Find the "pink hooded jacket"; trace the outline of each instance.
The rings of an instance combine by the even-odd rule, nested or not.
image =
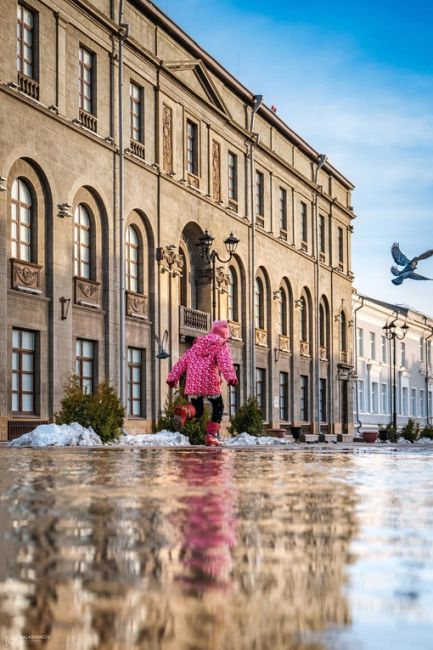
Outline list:
[[[221,391],[221,384],[220,371],[227,381],[236,380],[236,373],[233,364],[230,350],[225,339],[213,332],[212,332],[205,336],[196,338],[193,344],[176,363],[171,370],[166,381],[177,384],[181,376],[186,372],[185,395],[191,395],[204,396],[219,395]]]

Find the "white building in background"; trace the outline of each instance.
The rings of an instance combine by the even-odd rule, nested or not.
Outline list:
[[[385,425],[392,421],[393,414],[394,372],[394,343],[395,347],[395,407],[398,427],[404,426],[409,418],[413,418],[422,426],[432,422],[433,409],[432,400],[433,383],[432,362],[433,318],[402,305],[394,305],[354,292],[353,297],[353,315],[352,328],[356,353],[355,368],[357,379],[353,382],[354,392],[354,426],[359,432],[371,425]],[[395,339],[390,335],[391,331],[382,328],[393,323],[395,327]]]
[[[356,353],[355,368],[357,379],[353,382],[354,392],[354,426],[360,431],[368,425],[385,425],[392,421],[393,410],[394,342],[395,344],[395,395],[397,423],[398,428],[404,425],[410,417],[415,419],[422,427],[433,421],[432,393],[433,389],[432,362],[433,318],[404,306],[387,303],[361,294],[355,291],[353,295],[353,313],[352,328]],[[382,327],[394,322],[396,337],[392,338],[389,331]]]

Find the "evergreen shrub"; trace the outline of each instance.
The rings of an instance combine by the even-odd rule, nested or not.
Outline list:
[[[250,397],[244,405],[242,405],[236,414],[230,418],[230,425],[228,430],[231,435],[236,435],[245,432],[255,436],[261,436],[263,433],[263,416],[256,398]]]
[[[125,415],[125,410],[114,390],[105,382],[101,382],[97,387],[94,394],[90,395],[82,391],[78,377],[74,375],[70,379],[68,384],[65,388],[64,396],[61,402],[61,408],[55,415],[55,423],[60,424],[69,424],[76,422],[87,428],[92,428],[100,437],[103,443],[115,440],[121,433]]]

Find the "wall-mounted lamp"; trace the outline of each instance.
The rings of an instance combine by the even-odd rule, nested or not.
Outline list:
[[[303,300],[301,299],[297,299],[294,301],[294,305],[297,309],[298,308],[302,307],[303,303]]]
[[[71,300],[72,299],[61,296],[63,297],[58,298],[61,304],[61,320],[66,320],[68,316],[70,305]]]
[[[277,362],[278,362],[280,354],[280,349],[276,347],[275,349],[274,347],[274,361]]]
[[[7,189],[7,178],[3,177],[0,176],[0,191],[6,191]]]
[[[58,204],[58,211],[57,216],[61,218],[70,217],[72,217],[72,207],[73,206],[68,203],[60,203],[62,204]]]
[[[276,300],[280,300],[281,298],[281,289],[277,289],[279,290],[273,291],[273,299]]]
[[[162,340],[161,342],[159,338],[155,333],[154,337],[158,344],[159,348],[159,350],[156,356],[157,359],[163,360],[168,358],[172,355],[166,351],[165,347],[167,343],[168,337],[168,332],[166,329],[163,335]]]

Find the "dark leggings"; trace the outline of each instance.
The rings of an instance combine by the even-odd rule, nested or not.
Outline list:
[[[220,423],[223,417],[224,405],[223,400],[221,395],[215,398],[208,398],[212,406],[212,414],[211,421],[213,422]],[[196,412],[195,418],[198,418],[202,416],[204,411],[204,406],[203,399],[205,398],[201,397],[195,398],[191,398],[191,402],[195,408]]]

